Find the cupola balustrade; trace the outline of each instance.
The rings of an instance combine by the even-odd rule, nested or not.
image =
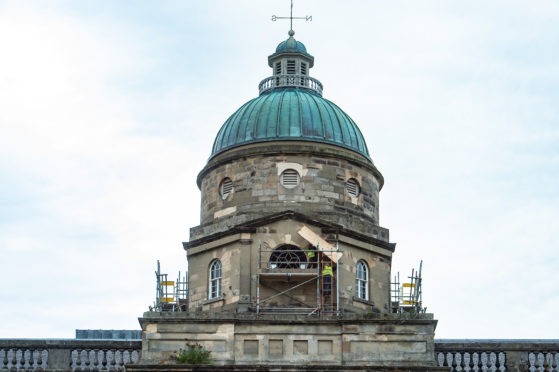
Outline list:
[[[316,93],[322,97],[323,87],[322,83],[318,80],[307,75],[291,74],[286,74],[284,75],[276,75],[266,78],[259,83],[259,93],[260,95],[271,90],[278,88],[292,87],[305,88],[310,90]]]

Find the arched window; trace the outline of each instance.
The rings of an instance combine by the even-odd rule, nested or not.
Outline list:
[[[307,264],[307,260],[306,255],[303,251],[296,246],[292,245],[284,245],[275,249],[270,256],[269,265],[270,268],[288,268],[286,269],[295,268],[306,268]]]
[[[369,298],[369,284],[368,286],[369,276],[368,267],[364,261],[361,260],[357,262],[356,271],[356,297],[361,299],[368,300]]]
[[[216,259],[211,264],[209,270],[209,285],[208,298],[211,299],[217,298],[221,296],[221,288],[222,270],[222,266],[221,261]]]

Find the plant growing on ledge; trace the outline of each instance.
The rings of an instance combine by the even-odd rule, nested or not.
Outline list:
[[[186,349],[181,349],[171,357],[179,364],[212,364],[211,351],[207,351],[202,345],[198,344],[190,344],[186,343]]]

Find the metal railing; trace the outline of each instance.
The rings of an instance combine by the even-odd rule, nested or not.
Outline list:
[[[323,87],[322,83],[318,80],[309,76],[305,75],[275,75],[270,77],[266,78],[259,83],[259,94],[263,94],[263,93],[279,87],[300,87],[309,89],[317,93],[322,97]]]

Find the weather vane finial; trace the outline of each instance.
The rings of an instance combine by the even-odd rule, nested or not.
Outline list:
[[[290,26],[289,35],[292,36],[294,35],[293,26],[293,20],[296,19],[303,19],[306,21],[312,21],[312,15],[308,15],[304,17],[294,17],[293,14],[293,0],[291,0],[290,15],[289,17],[279,17],[275,15],[272,15],[271,21],[276,21],[279,19],[289,19],[290,21]]]

